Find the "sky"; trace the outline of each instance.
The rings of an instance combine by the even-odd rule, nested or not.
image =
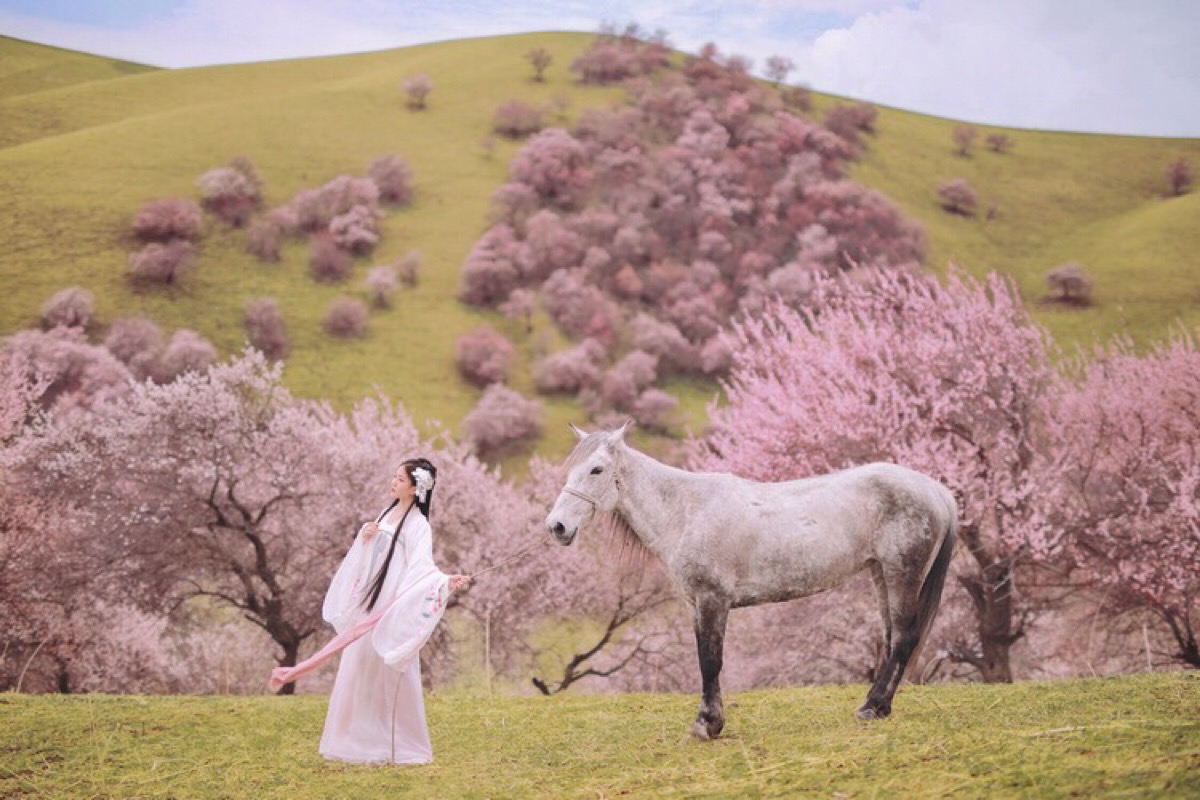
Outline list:
[[[172,68],[363,52],[434,41],[535,31],[597,31],[602,23],[636,23],[647,32],[662,30],[675,48],[694,53],[706,42],[715,42],[721,52],[746,56],[761,70],[770,55],[786,56],[797,65],[788,82],[848,97],[976,123],[1014,127],[1200,138],[1200,0],[589,0],[511,0],[507,2],[425,0],[0,0],[0,34],[71,49]]]

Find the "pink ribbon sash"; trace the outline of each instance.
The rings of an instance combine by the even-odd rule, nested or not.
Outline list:
[[[341,634],[338,635],[310,657],[292,667],[278,667],[273,669],[268,685],[271,690],[275,691],[320,667],[324,663],[363,636],[373,630],[390,607],[390,604]]]

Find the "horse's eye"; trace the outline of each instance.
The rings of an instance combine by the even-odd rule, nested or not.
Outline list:
[[[591,475],[598,475],[603,472],[603,468],[598,466],[591,470]]]

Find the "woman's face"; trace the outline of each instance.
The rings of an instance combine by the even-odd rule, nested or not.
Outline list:
[[[391,491],[394,496],[403,503],[410,502],[415,494],[415,486],[405,467],[401,466],[397,470],[391,482]]]

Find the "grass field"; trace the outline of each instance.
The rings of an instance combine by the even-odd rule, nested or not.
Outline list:
[[[768,690],[733,694],[726,733],[717,742],[699,743],[684,736],[697,700],[685,695],[577,695],[548,698],[432,695],[427,707],[436,760],[429,766],[381,768],[327,764],[316,753],[326,702],[325,697],[160,697],[0,695],[0,797],[136,797],[237,798],[382,797],[607,797],[620,796],[713,797],[1194,797],[1200,794],[1200,675],[1177,673],[1008,685],[905,686],[891,719],[866,725],[852,719],[865,687],[849,686]]]
[[[35,324],[41,304],[57,289],[79,284],[97,295],[98,333],[120,315],[147,314],[168,332],[180,327],[196,328],[228,355],[243,346],[242,313],[247,299],[268,294],[280,300],[293,345],[284,378],[299,395],[327,397],[341,407],[378,389],[403,402],[418,420],[437,419],[453,431],[479,396],[453,370],[453,344],[459,335],[486,320],[514,338],[520,358],[512,384],[528,393],[533,352],[551,334],[543,318],[532,335],[498,315],[469,310],[454,299],[462,260],[487,224],[489,196],[504,179],[517,143],[500,140],[492,151],[483,147],[495,106],[514,97],[541,104],[563,97],[570,101],[563,125],[587,107],[615,102],[622,92],[575,85],[566,68],[591,39],[585,34],[535,33],[425,45],[359,55],[177,70],[159,70],[0,38],[0,335]],[[951,135],[956,122],[883,107],[867,155],[854,169],[855,178],[882,190],[927,228],[931,243],[928,264],[939,271],[951,258],[976,274],[995,269],[1013,275],[1045,325],[1068,347],[1119,331],[1144,343],[1162,337],[1175,323],[1200,324],[1200,193],[1164,200],[1166,165],[1181,155],[1200,165],[1200,139],[1174,140],[1009,130],[1013,152],[997,155],[978,145],[971,159],[954,156]],[[243,233],[211,225],[194,271],[173,291],[134,290],[126,279],[129,222],[145,201],[164,196],[197,196],[195,178],[241,154],[252,159],[264,176],[269,206],[344,173],[363,175],[372,158],[397,153],[414,167],[418,197],[413,207],[388,215],[380,247],[371,259],[360,259],[352,282],[338,287],[316,285],[306,274],[306,250],[295,243],[280,265],[261,265],[243,251]],[[329,339],[319,327],[326,306],[336,295],[359,292],[368,266],[389,261],[412,249],[424,254],[421,285],[402,295],[395,309],[373,314],[367,338],[350,342]],[[1082,312],[1037,307],[1045,271],[1067,260],[1079,261],[1096,279],[1097,307]],[[952,217],[937,207],[936,186],[960,175],[977,187],[983,208],[996,207],[995,219]],[[547,400],[543,454],[561,454],[571,442],[564,423],[584,419],[572,400]],[[701,426],[713,384],[690,380],[667,387],[681,397],[684,424]],[[422,71],[436,83],[426,112],[405,109],[400,81]],[[544,84],[534,83],[524,53],[543,46],[555,57]],[[818,113],[835,100],[817,95]]]

